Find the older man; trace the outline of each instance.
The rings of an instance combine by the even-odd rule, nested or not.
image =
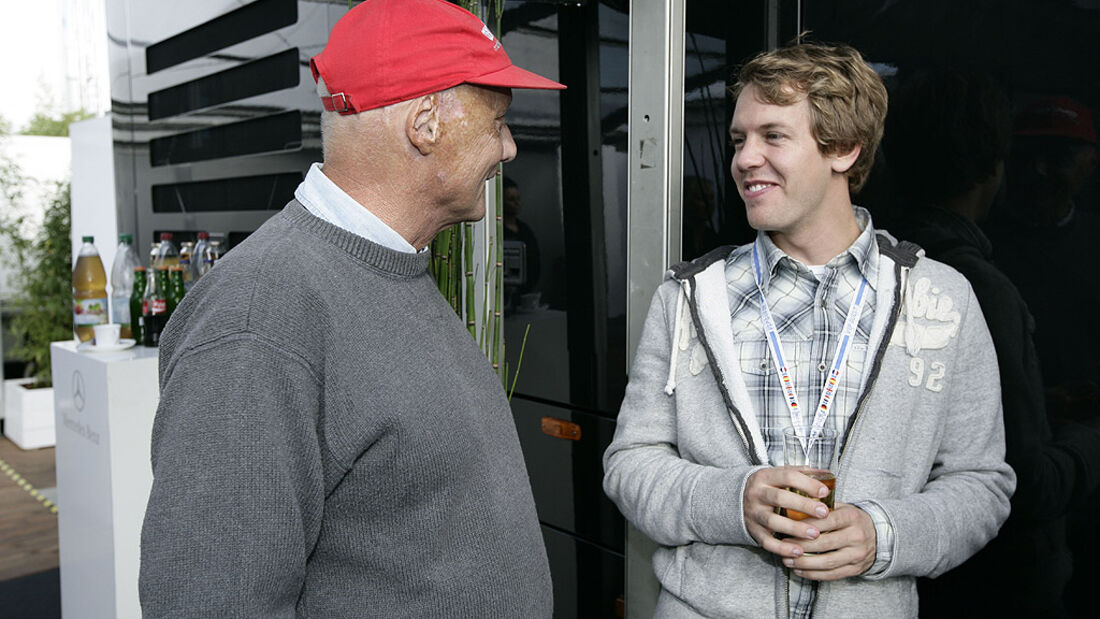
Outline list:
[[[224,258],[182,301],[160,341],[161,400],[153,432],[154,483],[142,535],[141,601],[145,617],[549,617],[552,601],[547,560],[516,432],[500,383],[473,340],[435,289],[424,248],[441,228],[482,217],[485,184],[517,151],[504,118],[514,88],[563,88],[512,65],[499,42],[475,16],[441,0],[367,0],[341,18],[312,67],[326,112],[322,115],[324,166],[314,164],[292,202]]]

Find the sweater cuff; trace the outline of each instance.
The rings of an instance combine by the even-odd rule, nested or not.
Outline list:
[[[756,467],[725,469],[711,469],[698,478],[691,495],[691,516],[694,529],[700,540],[709,544],[746,545],[758,545],[748,532],[744,523],[744,508],[743,504],[744,490],[749,476],[758,469],[766,467]]]
[[[893,559],[894,535],[893,527],[883,509],[872,501],[860,501],[852,504],[871,516],[876,535],[876,558],[872,566],[860,576],[867,579],[875,580],[881,577],[890,566]]]

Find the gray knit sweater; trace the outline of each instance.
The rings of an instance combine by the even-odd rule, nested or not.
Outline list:
[[[142,534],[140,593],[144,617],[549,617],[552,601],[548,564],[514,423],[498,379],[427,273],[428,255],[393,252],[315,218],[293,201],[234,250],[191,291],[173,314],[160,343],[160,402],[152,436],[153,487]]]

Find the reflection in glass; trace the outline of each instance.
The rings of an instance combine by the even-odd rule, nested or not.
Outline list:
[[[628,15],[605,3],[569,7],[541,2],[506,2],[502,25],[502,41],[515,63],[568,84],[567,92],[515,90],[507,118],[519,151],[516,159],[504,166],[504,197],[506,281],[505,338],[509,367],[516,367],[525,332],[528,342],[515,394],[581,407],[614,417],[625,385],[625,337],[626,135]],[[597,358],[607,378],[581,368]],[[594,49],[585,54],[584,29],[590,28]],[[560,50],[558,37],[568,37],[576,49]],[[585,80],[598,77],[598,90],[587,92]],[[594,133],[587,119],[598,116],[600,120]],[[594,235],[591,244],[579,239]]]
[[[739,65],[764,49],[766,16],[763,3],[719,3],[702,0],[689,0],[685,7],[686,30],[684,40],[684,126],[681,228],[681,255],[684,260],[693,259],[720,245],[751,241],[755,234],[747,224],[743,204],[730,175],[731,150],[728,132],[735,102],[729,92]],[[784,22],[795,22],[792,2],[779,2],[779,12]]]

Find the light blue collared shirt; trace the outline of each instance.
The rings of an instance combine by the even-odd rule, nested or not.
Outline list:
[[[416,249],[404,238],[369,210],[360,204],[324,175],[321,164],[315,162],[311,166],[304,180],[295,190],[295,198],[313,215],[338,227],[392,250],[409,253],[417,253]]]

